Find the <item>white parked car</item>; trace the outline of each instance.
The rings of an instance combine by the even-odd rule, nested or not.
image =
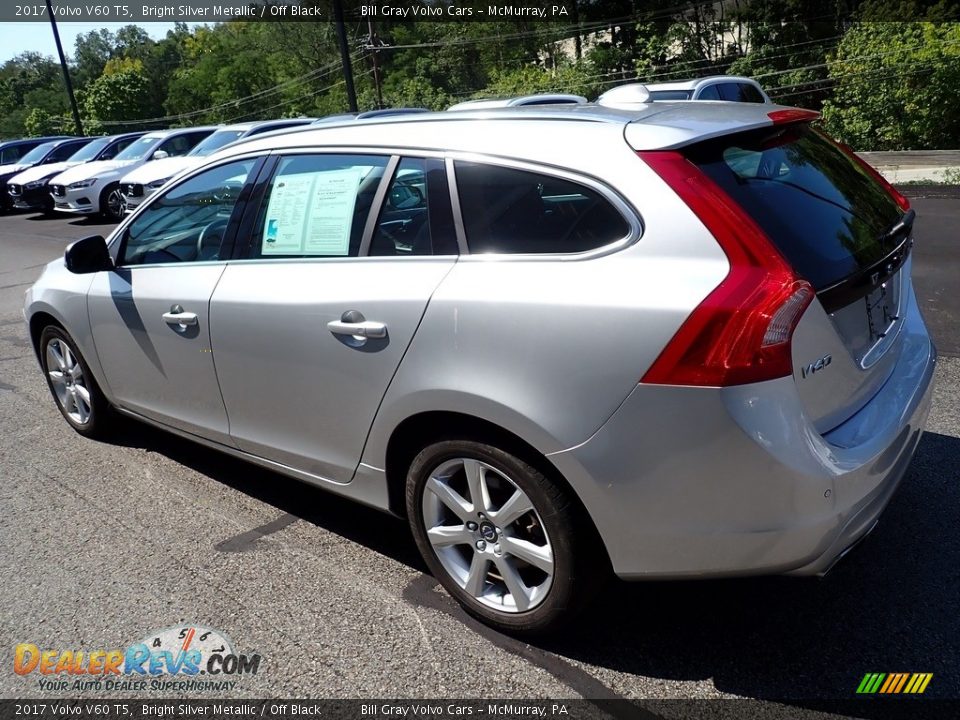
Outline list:
[[[63,161],[41,164],[30,168],[10,178],[6,188],[14,208],[26,210],[40,209],[46,212],[53,212],[53,203],[48,186],[49,180],[70,168],[85,163],[112,159],[138,138],[145,134],[141,131],[92,139]]]
[[[446,111],[483,110],[508,107],[554,105],[587,104],[587,98],[572,94],[550,93],[542,93],[511,98],[469,100],[450,106]]]
[[[701,100],[718,100],[753,103],[772,103],[772,101],[757,81],[746,77],[721,75],[674,82],[654,83],[644,85],[650,93],[650,99],[654,101]]]
[[[298,118],[251,122],[228,125],[219,128],[183,156],[171,157],[138,166],[120,179],[120,191],[123,197],[125,212],[130,213],[148,197],[175,176],[198,165],[208,156],[225,146],[240,139],[264,133],[312,123],[315,118]]]
[[[109,219],[118,220],[123,217],[123,200],[119,187],[119,180],[134,168],[149,162],[186,154],[198,143],[216,130],[214,126],[183,128],[150,132],[140,138],[110,160],[86,163],[69,169],[51,179],[49,185],[55,210],[71,213],[88,215],[101,214]]]

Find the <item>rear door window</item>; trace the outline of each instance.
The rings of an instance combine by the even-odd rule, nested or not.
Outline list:
[[[467,243],[471,253],[574,253],[592,250],[625,238],[629,234],[630,226],[620,212],[600,193],[579,183],[536,172],[481,163],[456,161],[455,166],[457,188]]]
[[[886,233],[901,220],[902,213],[892,197],[852,159],[831,141],[809,126],[792,125],[785,127],[730,136],[696,146],[688,151],[688,157],[748,212],[797,271],[812,283],[818,291],[834,285],[877,262],[895,250],[902,238],[889,238]]]
[[[699,100],[720,100],[721,98],[717,85],[711,85],[702,89],[697,98]]]

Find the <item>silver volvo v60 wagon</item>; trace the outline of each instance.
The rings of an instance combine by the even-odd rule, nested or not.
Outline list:
[[[407,519],[426,562],[443,586],[470,612],[496,627],[516,632],[545,630],[585,602],[608,573],[634,580],[765,574],[822,574],[873,526],[910,464],[927,416],[936,355],[910,283],[913,210],[879,175],[818,129],[815,113],[780,106],[721,103],[639,103],[628,110],[589,105],[428,114],[346,122],[247,140],[224,150],[154,195],[109,236],[80,239],[27,291],[25,314],[43,372],[62,415],[80,434],[101,438],[120,416],[136,418]]]

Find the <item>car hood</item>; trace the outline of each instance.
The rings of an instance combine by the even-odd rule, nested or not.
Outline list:
[[[76,182],[89,179],[95,176],[110,179],[116,179],[130,168],[143,161],[128,161],[104,160],[80,164],[70,168],[56,176],[51,183],[67,185]]]
[[[206,158],[198,157],[179,156],[148,162],[126,173],[122,178],[121,183],[136,183],[145,185],[158,180],[169,178],[202,163]]]
[[[35,166],[22,171],[10,178],[8,182],[18,184],[25,184],[58,174],[78,164],[79,163],[62,162]]]
[[[29,164],[9,163],[11,164],[0,165],[0,175],[11,176],[34,166]]]

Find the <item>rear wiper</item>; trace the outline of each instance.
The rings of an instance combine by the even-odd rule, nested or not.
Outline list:
[[[880,236],[880,240],[890,240],[904,232],[909,232],[912,228],[916,215],[915,210],[910,209],[887,231]]]

